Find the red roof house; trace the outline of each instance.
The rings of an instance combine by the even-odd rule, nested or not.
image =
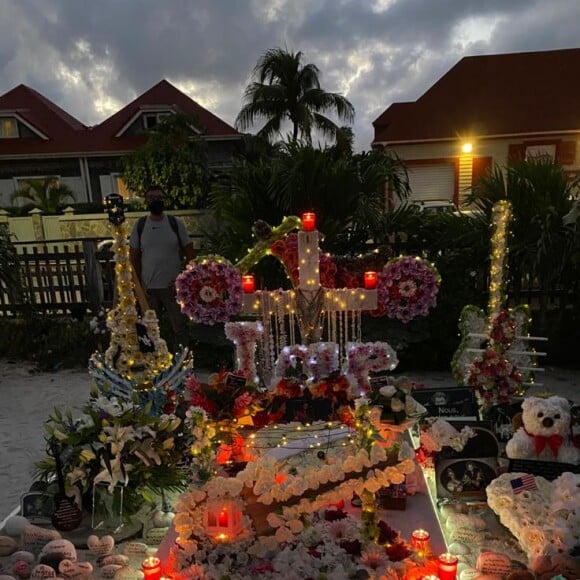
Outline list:
[[[570,173],[578,172],[580,168],[578,149],[580,138],[580,105],[577,97],[580,92],[580,48],[560,50],[466,57],[461,60],[421,96],[417,101],[392,104],[373,122],[375,133],[372,145],[394,151],[407,163],[413,201],[452,200],[457,204],[466,190],[494,164],[505,167],[512,158],[541,154],[550,155]]]
[[[0,205],[9,205],[11,196],[25,178],[56,176],[74,191],[77,201],[101,201],[104,195],[114,192],[124,192],[120,171],[122,157],[144,143],[147,138],[146,130],[152,128],[165,114],[180,113],[196,116],[198,122],[195,131],[207,141],[210,164],[214,166],[228,165],[243,136],[235,129],[206,109],[164,79],[116,113],[95,127],[88,127],[29,86],[20,85],[0,96]]]

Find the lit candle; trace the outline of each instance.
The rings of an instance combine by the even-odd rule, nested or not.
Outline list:
[[[144,576],[145,580],[160,580],[162,571],[161,566],[161,560],[156,557],[149,557],[144,560],[142,564],[142,569]]]
[[[314,231],[316,226],[316,218],[315,213],[312,212],[302,213],[302,219],[303,227],[305,231]]]
[[[411,540],[411,544],[415,549],[420,556],[424,556],[430,554],[430,536],[429,532],[423,529],[418,529],[412,532]]]
[[[255,289],[255,280],[253,275],[246,275],[242,277],[242,285],[244,293],[253,293]]]
[[[450,553],[442,553],[438,558],[438,572],[440,580],[455,580],[456,578],[458,563],[458,558]]]
[[[227,527],[229,522],[228,514],[227,509],[224,509],[219,513],[218,518],[218,525],[221,527]]]
[[[368,271],[364,273],[364,283],[365,289],[375,289],[377,285],[377,273],[373,271]]]

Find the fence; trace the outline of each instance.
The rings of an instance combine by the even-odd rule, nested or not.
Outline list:
[[[0,284],[0,316],[8,317],[16,315],[31,308],[35,310],[53,314],[81,314],[89,308],[96,309],[101,305],[108,307],[113,303],[114,279],[114,265],[112,261],[112,252],[107,248],[98,249],[98,239],[83,239],[64,242],[47,242],[40,245],[16,244],[20,265],[21,289],[9,289]]]

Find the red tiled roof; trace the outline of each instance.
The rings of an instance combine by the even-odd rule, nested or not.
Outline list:
[[[546,133],[575,130],[580,131],[580,107],[578,99],[580,92],[580,48],[561,50],[468,57],[463,58],[416,101],[411,103],[394,103],[373,122],[375,133],[374,143],[389,143],[402,141],[452,139],[459,137]]]
[[[195,116],[199,119],[201,133],[207,136],[224,137],[241,137],[240,133],[165,80],[163,80],[100,124],[92,128],[88,128],[55,104],[29,87],[21,85],[0,96],[0,111],[15,113],[31,125],[43,133],[49,139],[0,139],[0,156],[15,155],[44,155],[94,153],[117,153],[135,149],[147,139],[144,135],[116,135],[142,108],[157,107],[168,107],[178,112]]]

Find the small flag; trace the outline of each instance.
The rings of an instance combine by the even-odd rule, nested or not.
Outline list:
[[[525,474],[520,477],[510,480],[511,487],[514,494],[518,494],[526,490],[532,490],[537,489],[537,487],[534,476],[529,474]]]

